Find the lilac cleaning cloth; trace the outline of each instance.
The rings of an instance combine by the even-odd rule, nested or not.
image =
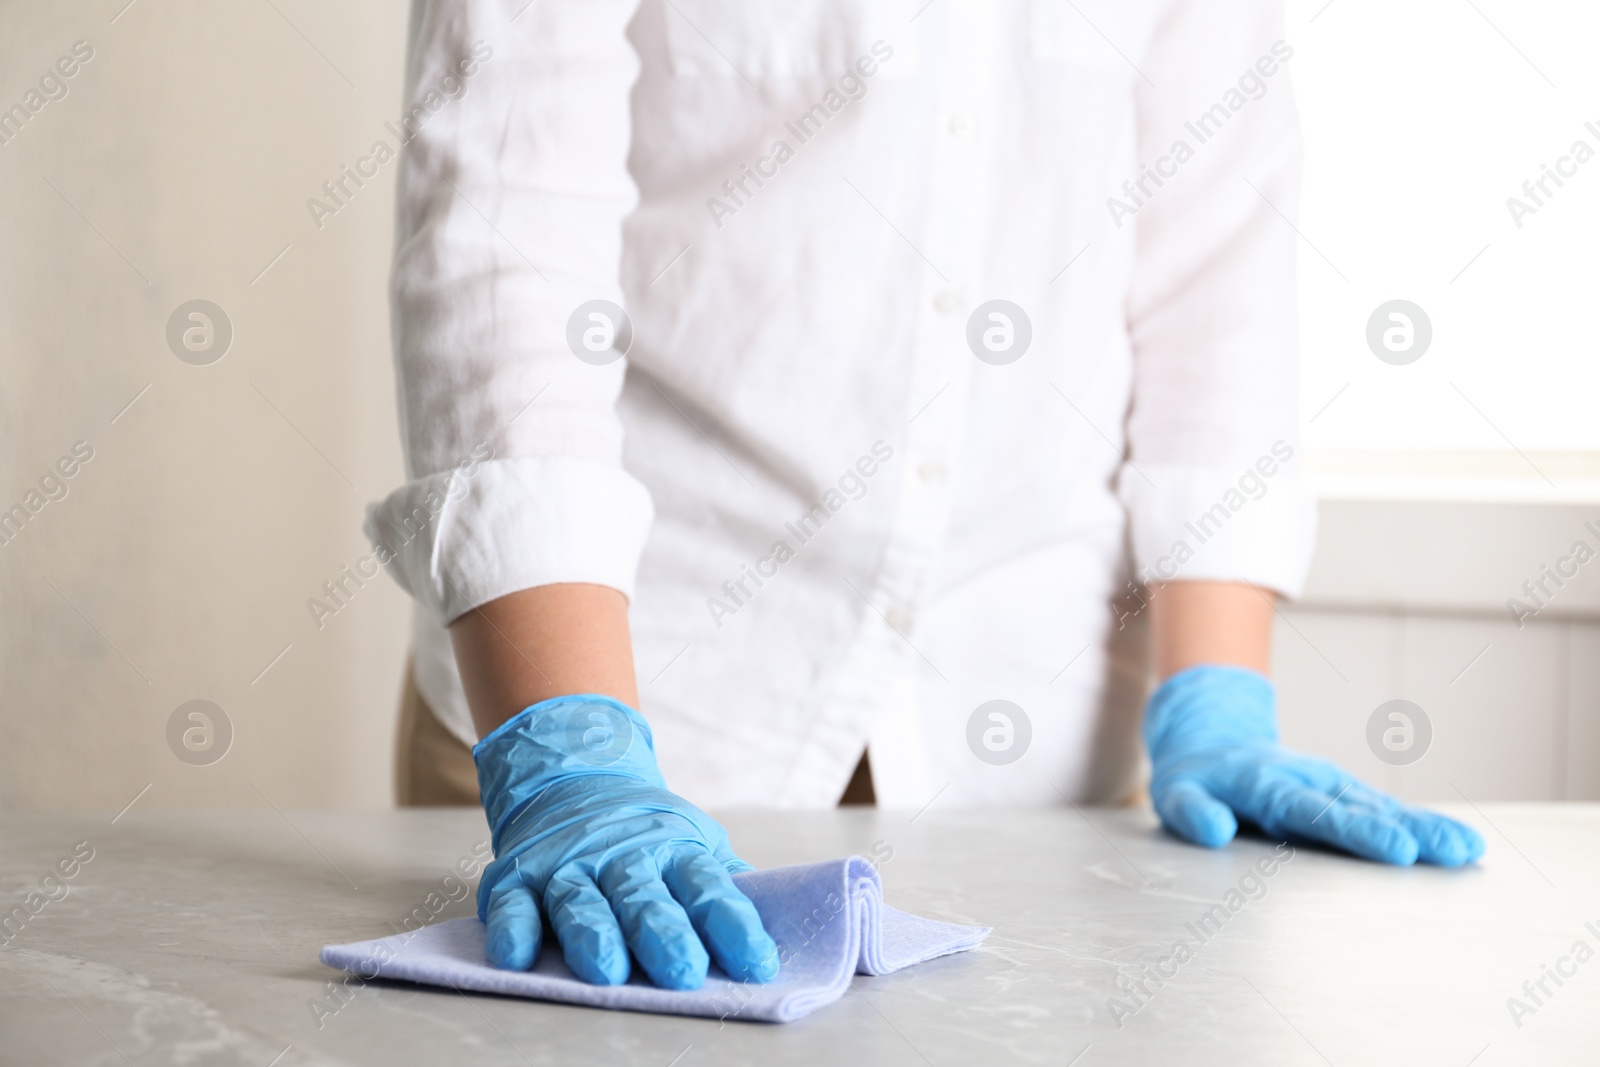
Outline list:
[[[938,957],[970,949],[985,939],[990,929],[920,918],[883,904],[878,872],[864,858],[853,858],[734,874],[735,883],[750,898],[779,948],[780,974],[767,985],[733,981],[713,963],[703,987],[690,991],[665,990],[652,985],[637,969],[628,984],[598,987],[579,980],[564,963],[559,946],[547,929],[538,959],[528,973],[493,969],[485,959],[485,927],[475,918],[458,918],[378,940],[324,947],[319,958],[327,965],[370,979],[375,977],[612,1009],[775,1022],[793,1021],[843,996],[854,974],[883,975]]]

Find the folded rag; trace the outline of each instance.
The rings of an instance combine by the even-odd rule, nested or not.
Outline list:
[[[731,981],[713,962],[704,985],[695,991],[658,988],[637,972],[627,984],[600,987],[577,979],[566,965],[553,937],[545,937],[539,957],[527,973],[490,967],[485,956],[485,927],[475,918],[454,919],[383,939],[324,947],[321,962],[368,979],[380,977],[462,989],[614,1009],[777,1022],[793,1021],[843,996],[853,974],[882,975],[941,956],[970,949],[985,939],[990,929],[924,919],[884,905],[878,872],[866,859],[855,857],[827,862],[751,871],[733,875],[735,883],[752,901],[779,948],[780,973],[768,984]]]

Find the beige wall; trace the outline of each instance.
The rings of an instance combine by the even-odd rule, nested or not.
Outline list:
[[[283,806],[388,804],[392,721],[405,649],[407,600],[385,576],[368,584],[318,630],[305,601],[363,551],[362,510],[400,480],[385,289],[391,236],[392,164],[318,231],[305,205],[324,180],[365,151],[399,109],[406,17],[405,0],[142,1],[60,4],[34,0],[0,5],[0,108],[9,108],[81,39],[95,54],[0,152],[0,508],[10,508],[80,439],[94,455],[0,552],[5,633],[0,658],[0,807],[118,809],[151,783],[141,807],[262,805],[261,793]],[[176,359],[164,336],[170,312],[195,297],[219,304],[233,322],[233,345],[219,363],[196,367]],[[177,706],[196,697],[216,702],[236,729],[230,752],[212,766],[189,766],[168,750],[167,720]],[[285,645],[290,651],[253,682]]]

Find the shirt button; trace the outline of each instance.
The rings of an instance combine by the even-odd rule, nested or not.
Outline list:
[[[914,623],[914,617],[912,613],[901,607],[892,607],[885,614],[886,620],[892,628],[903,634],[908,634]]]
[[[961,307],[962,301],[959,293],[952,290],[943,290],[933,298],[933,306],[939,313],[948,315],[954,313]]]
[[[944,479],[947,472],[945,464],[939,460],[923,460],[918,467],[918,473],[923,482],[936,482]]]
[[[949,131],[953,136],[963,139],[970,137],[975,129],[975,122],[970,114],[964,112],[960,112],[951,116],[947,125]]]

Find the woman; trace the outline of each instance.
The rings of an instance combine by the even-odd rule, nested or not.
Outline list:
[[[776,973],[776,951],[729,874],[743,868],[718,825],[664,784],[701,804],[821,807],[866,795],[896,807],[1125,801],[1140,790],[1139,716],[1152,663],[1160,683],[1142,718],[1156,812],[1178,838],[1220,847],[1243,821],[1387,862],[1470,863],[1483,848],[1472,829],[1377,795],[1332,766],[1278,747],[1268,661],[1274,597],[1298,592],[1311,551],[1314,509],[1298,477],[1293,265],[1298,140],[1277,3],[1192,0],[763,4],[715,0],[609,0],[581,5],[441,0],[415,8],[393,292],[401,408],[410,481],[371,511],[367,530],[421,609],[401,757],[403,802],[468,798],[468,744],[498,853],[479,890],[492,962],[529,967],[547,915],[576,974],[595,983],[627,980],[631,952],[658,985],[698,986],[710,962],[755,981]]]

